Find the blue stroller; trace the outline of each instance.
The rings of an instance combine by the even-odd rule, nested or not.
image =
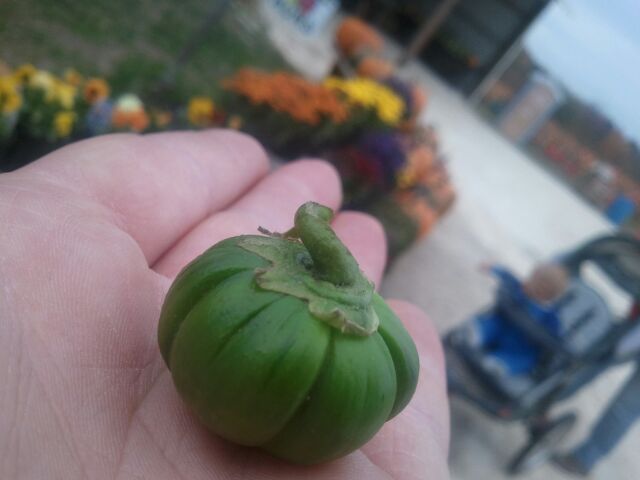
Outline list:
[[[640,300],[640,241],[629,236],[618,234],[595,239],[564,256],[560,262],[569,272],[570,285],[561,299],[564,306],[559,313],[567,333],[560,339],[530,316],[530,312],[506,291],[498,291],[495,304],[490,309],[497,309],[508,322],[519,329],[539,349],[540,354],[534,369],[529,375],[527,387],[517,393],[507,384],[508,380],[487,369],[483,358],[484,352],[473,348],[460,340],[460,326],[447,333],[443,340],[447,364],[448,393],[470,403],[491,417],[505,421],[518,421],[523,423],[528,433],[528,440],[514,455],[505,470],[512,475],[523,473],[548,460],[554,453],[555,449],[577,421],[577,413],[571,412],[554,417],[551,412],[555,404],[570,397],[608,368],[624,361],[614,354],[618,340],[640,321],[640,314],[635,307],[626,318],[616,318],[600,294],[584,280],[584,268],[588,263],[596,266],[607,278],[630,296],[637,307]]]

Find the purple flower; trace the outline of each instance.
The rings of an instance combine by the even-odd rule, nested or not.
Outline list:
[[[363,159],[367,162],[369,171],[375,172],[375,177],[373,180],[381,187],[386,189],[391,188],[395,185],[396,175],[404,166],[407,160],[406,150],[401,139],[397,134],[386,132],[374,132],[363,135],[356,143],[355,148],[360,153],[359,157]]]

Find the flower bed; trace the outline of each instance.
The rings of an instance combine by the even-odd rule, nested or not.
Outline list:
[[[426,103],[426,93],[415,86],[394,76],[379,79],[359,77],[346,78],[331,76],[320,82],[313,82],[298,75],[285,72],[265,72],[245,67],[220,83],[228,95],[215,103],[210,97],[195,96],[183,107],[169,111],[145,105],[139,97],[130,93],[113,95],[108,84],[101,78],[86,78],[71,69],[60,77],[27,64],[0,75],[0,155],[4,145],[5,159],[0,168],[10,170],[71,140],[111,132],[142,132],[182,128],[207,128],[219,126],[241,129],[259,138],[265,146],[285,159],[311,154],[326,158],[336,166],[343,180],[345,203],[347,207],[369,212],[380,219],[387,233],[390,257],[394,257],[419,238],[427,234],[452,203],[455,195],[439,150],[434,129],[418,126],[416,121]]]
[[[394,128],[404,116],[404,103],[392,90],[382,84],[365,79],[345,79],[329,78],[322,83],[315,83],[295,74],[280,72],[263,72],[245,67],[222,83],[231,96],[227,105],[228,110],[238,113],[243,119],[243,128],[257,137],[272,150],[285,157],[292,157],[303,154],[316,154],[349,142],[366,131],[377,129],[383,130]]]
[[[374,132],[364,135],[350,145],[328,153],[327,157],[336,165],[343,180],[345,203],[347,207],[367,212],[377,217],[382,223],[386,230],[390,259],[395,257],[419,238],[428,234],[441,216],[447,212],[456,197],[451,185],[444,160],[440,154],[436,135],[432,128],[419,127],[409,132]]]
[[[448,210],[455,197],[433,129],[418,126],[416,121],[426,104],[426,94],[414,85],[393,76],[384,79],[327,77],[320,85],[294,74],[261,72],[251,69],[243,69],[223,83],[232,95],[228,110],[240,113],[245,123],[243,129],[260,138],[263,143],[284,158],[294,158],[302,154],[318,155],[334,163],[342,179],[346,207],[368,212],[380,219],[387,233],[390,258],[395,257],[419,238],[428,234],[441,216]]]
[[[113,96],[110,87],[103,78],[85,78],[78,72],[70,70],[59,76],[47,71],[38,69],[28,63],[13,70],[0,71],[0,169],[5,170],[16,168],[72,140],[112,132],[141,132],[165,130],[171,128],[206,128],[214,126],[239,126],[239,118],[228,117],[220,110],[215,108],[213,100],[207,97],[194,97],[183,107],[173,111],[146,106],[136,94],[124,93]]]

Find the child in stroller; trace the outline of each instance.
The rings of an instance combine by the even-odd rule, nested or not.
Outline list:
[[[508,314],[500,308],[502,298],[506,297],[520,305],[529,317],[545,328],[554,337],[561,340],[568,330],[561,320],[560,312],[567,302],[570,279],[568,271],[561,264],[548,262],[536,266],[528,277],[521,282],[510,271],[498,266],[492,266],[487,269],[499,279],[498,297],[494,307],[474,317],[465,326],[457,331],[458,341],[465,343],[467,347],[481,353],[478,357],[482,368],[494,377],[510,395],[516,396],[527,390],[531,385],[531,375],[540,361],[541,347],[506,317]]]
[[[604,292],[602,281],[619,289],[637,305],[640,300],[640,241],[620,233],[594,239],[558,257],[556,263],[566,272],[544,275],[546,281],[532,281],[533,274],[520,284],[509,275],[501,275],[496,301],[491,307],[445,334],[443,340],[447,362],[447,380],[450,395],[469,402],[494,419],[522,422],[528,433],[528,441],[513,455],[507,470],[512,474],[520,473],[547,461],[576,422],[577,415],[574,411],[553,412],[557,404],[573,395],[607,369],[629,360],[617,354],[619,341],[637,325],[639,312],[637,308],[628,315],[612,311],[600,292]],[[524,344],[525,355],[516,363],[495,345],[504,343],[504,323],[514,327],[518,333],[507,337],[516,338],[511,351],[519,351]],[[566,289],[554,300],[549,301],[554,295],[552,287],[549,296],[536,290],[536,285],[553,286],[563,277],[567,275]],[[558,323],[549,316],[536,317],[527,305],[536,297],[545,311],[554,313]],[[498,325],[493,342],[487,341],[490,336],[477,335],[479,325]],[[487,358],[489,364],[501,362],[501,378],[486,367]],[[519,390],[509,380],[517,376],[528,386]],[[562,290],[563,280],[558,282],[556,293]],[[480,320],[484,317],[499,317],[500,320]],[[526,343],[520,342],[522,336]]]

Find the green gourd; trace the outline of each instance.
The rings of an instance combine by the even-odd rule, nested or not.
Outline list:
[[[399,320],[360,271],[358,264],[330,227],[333,212],[329,208],[310,202],[300,206],[295,216],[294,228],[285,234],[249,235],[230,238],[216,244],[185,267],[172,284],[162,308],[158,331],[159,347],[180,395],[206,427],[218,435],[238,444],[258,447],[275,456],[297,464],[313,464],[328,461],[350,453],[364,444],[390,419],[405,407],[415,391],[419,366],[417,351],[411,338]]]

